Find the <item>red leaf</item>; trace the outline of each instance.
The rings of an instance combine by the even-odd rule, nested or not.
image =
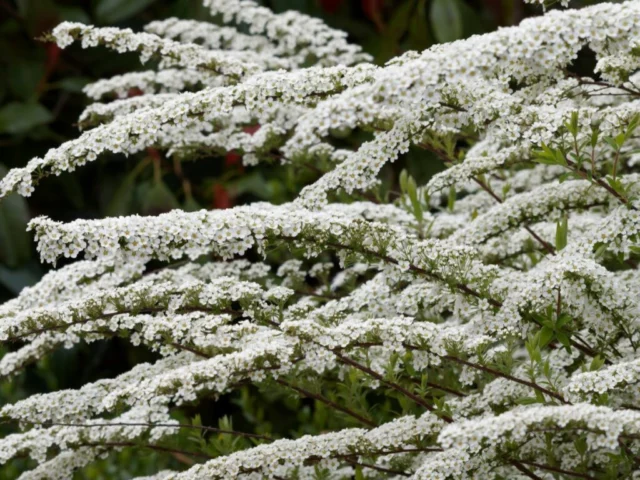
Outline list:
[[[59,60],[61,49],[54,43],[50,43],[46,45],[46,54],[47,58],[46,63],[46,69],[47,75],[51,74],[55,68]]]
[[[127,96],[129,97],[133,97],[143,95],[143,91],[140,89],[136,87],[135,87],[128,89]]]
[[[44,75],[40,79],[37,88],[38,95],[44,91],[50,76],[54,71],[58,63],[61,51],[61,50],[55,43],[50,43],[45,46],[46,54],[45,71]]]
[[[232,203],[230,195],[227,189],[223,185],[219,184],[215,184],[213,187],[213,207],[217,209],[226,209],[232,207]]]
[[[147,152],[151,158],[155,161],[159,161],[161,160],[161,156],[159,151],[155,148],[151,147],[147,147]]]
[[[260,128],[261,126],[258,124],[250,126],[248,126],[244,127],[243,130],[245,133],[253,134],[257,132]]]
[[[230,167],[239,163],[241,158],[241,156],[237,153],[233,151],[227,153],[225,159],[225,165],[226,167]]]
[[[375,24],[378,31],[382,32],[385,28],[382,9],[384,4],[384,0],[361,0],[361,6],[366,16]]]
[[[319,0],[319,2],[324,11],[328,13],[332,14],[336,13],[339,9],[343,2],[343,0]]]

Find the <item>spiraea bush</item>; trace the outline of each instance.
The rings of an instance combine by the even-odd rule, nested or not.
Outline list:
[[[378,68],[341,33],[295,11],[277,15],[249,0],[203,0],[224,26],[174,19],[152,22],[144,33],[63,22],[48,37],[63,48],[74,42],[139,54],[142,61],[153,60],[157,69],[109,78],[85,87],[86,94],[95,101],[80,117],[81,136],[8,173],[0,183],[0,195],[29,195],[44,177],[71,171],[108,153],[135,155],[151,147],[178,161],[212,161],[230,151],[239,152],[247,169],[268,161],[273,169],[305,164],[318,175],[290,204],[255,203],[228,209],[60,222],[40,217],[30,223],[43,262],[72,259],[0,308],[0,340],[12,350],[0,359],[0,376],[11,377],[55,350],[117,336],[155,352],[157,360],[79,388],[34,395],[0,409],[0,420],[14,429],[0,440],[0,463],[25,462],[24,479],[65,479],[108,456],[116,473],[142,451],[156,451],[164,459],[153,479],[317,479],[352,478],[479,479],[640,478],[640,192],[638,167],[640,155],[640,1],[601,4],[578,10],[554,9],[511,28],[403,55]],[[420,186],[405,169],[392,185],[381,181],[380,171],[412,148],[432,153],[448,167]],[[229,395],[243,409],[245,429],[234,428],[228,417],[213,427],[184,412]],[[305,398],[305,410],[282,432],[256,402]],[[586,74],[573,68],[579,58],[591,60]],[[355,147],[343,138],[358,133]],[[127,98],[133,88],[143,94]]]

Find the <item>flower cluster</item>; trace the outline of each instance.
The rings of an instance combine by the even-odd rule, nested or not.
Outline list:
[[[30,222],[42,260],[54,264],[63,257],[66,264],[0,307],[0,342],[12,347],[0,360],[0,379],[7,381],[62,347],[118,338],[151,351],[155,358],[113,378],[92,381],[79,388],[34,395],[0,408],[0,421],[14,425],[15,432],[0,439],[0,465],[28,455],[34,462],[23,478],[63,478],[116,450],[145,448],[173,454],[184,461],[147,479],[256,478],[400,478],[430,479],[513,478],[640,478],[640,211],[639,171],[640,125],[640,0],[601,4],[578,10],[554,9],[511,28],[401,56],[378,68],[340,32],[296,11],[277,14],[251,0],[203,0],[220,25],[173,18],[148,24],[144,33],[65,22],[50,35],[63,48],[76,41],[158,60],[156,69],[101,80],[84,88],[93,101],[79,120],[84,133],[7,174],[0,182],[0,198],[15,192],[28,196],[43,177],[71,171],[108,153],[134,155],[151,148],[186,160],[240,153],[247,168],[266,161],[310,169],[316,175],[290,203],[253,203],[228,209],[60,222],[42,216]],[[182,421],[188,408],[225,395],[244,405],[249,433]],[[275,427],[263,410],[251,412],[247,391],[266,399],[310,398],[314,408],[300,408],[299,418],[313,416],[294,439]],[[448,167],[421,185],[405,170],[390,182],[379,173],[407,154]],[[176,448],[171,439],[200,447],[189,453]],[[215,451],[216,436],[237,438]],[[588,73],[575,67],[587,55]]]

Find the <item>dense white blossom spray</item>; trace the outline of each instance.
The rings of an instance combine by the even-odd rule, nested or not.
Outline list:
[[[325,479],[404,478],[427,479],[639,479],[640,475],[640,182],[640,0],[602,4],[578,10],[554,9],[509,29],[406,54],[379,68],[341,32],[295,11],[278,15],[250,0],[203,0],[224,26],[173,18],[149,24],[143,33],[64,22],[49,37],[63,48],[74,42],[139,54],[142,61],[157,59],[157,69],[118,76],[86,86],[85,94],[96,101],[81,116],[82,135],[8,173],[0,182],[0,195],[29,195],[43,177],[74,170],[108,152],[132,155],[151,147],[181,159],[200,158],[200,153],[239,151],[247,168],[265,162],[310,166],[319,174],[293,202],[279,205],[259,203],[229,209],[61,222],[39,217],[30,222],[42,260],[75,259],[0,307],[0,341],[13,347],[0,361],[0,376],[10,377],[59,348],[118,336],[156,352],[158,360],[79,388],[37,395],[0,408],[0,421],[15,424],[15,432],[0,439],[0,465],[28,455],[34,462],[23,479],[64,479],[107,454],[125,449],[150,449],[190,460],[146,479]],[[183,421],[176,413],[181,407],[237,391],[250,385],[268,393],[313,399],[316,411],[334,414],[334,430],[288,438],[272,435],[268,418],[253,418],[253,433]],[[392,195],[380,195],[380,170],[411,149],[425,149],[449,167],[421,186],[404,170]],[[585,48],[596,57],[588,77],[572,73],[572,63]],[[207,449],[207,440],[216,434],[240,438],[224,455]],[[195,430],[201,449],[184,452],[170,441]],[[337,140],[353,131],[367,136],[352,149]],[[268,260],[271,249],[284,246],[289,251],[277,265]],[[165,261],[163,268],[149,270],[150,261]],[[132,87],[142,95],[125,98]]]

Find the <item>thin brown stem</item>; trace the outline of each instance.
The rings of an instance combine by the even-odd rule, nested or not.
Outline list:
[[[560,318],[562,306],[562,297],[561,288],[559,285],[558,290],[557,300],[556,309],[556,317],[557,321]]]
[[[376,379],[391,388],[401,393],[423,407],[432,412],[436,412],[433,406],[429,404],[421,398],[400,385],[397,384],[386,379],[381,375],[369,368],[341,354],[337,349],[329,350],[334,353],[339,360],[344,363],[358,369]],[[453,419],[447,415],[440,413],[440,417],[448,423],[452,423]]]
[[[432,382],[426,382],[426,385],[434,389],[440,390],[444,392],[450,393],[456,396],[461,397],[465,397],[468,395],[452,388],[448,387]],[[416,385],[421,386],[422,384],[420,380],[411,377],[407,379]],[[358,346],[365,345],[359,342]]]
[[[82,443],[81,446],[98,447],[132,447],[143,448],[174,454],[185,455],[191,457],[202,458],[208,460],[214,458],[208,455],[197,452],[187,451],[150,444],[140,444],[133,442],[103,442],[101,443]]]
[[[495,376],[498,376],[529,387],[556,399],[565,404],[571,404],[567,401],[559,394],[549,390],[533,382],[509,375],[498,370],[483,365],[470,362],[451,355],[445,355],[443,358],[475,369],[489,373]]]
[[[579,82],[584,85],[595,85],[602,86],[606,88],[615,88],[626,92],[631,95],[640,96],[640,92],[637,91],[624,86],[625,85],[615,86],[608,83],[601,81],[586,81],[580,78]]]
[[[543,480],[543,479],[524,466],[521,462],[514,460],[513,460],[509,462],[521,472],[528,477],[534,480]]]
[[[391,469],[375,465],[364,463],[359,462],[350,459],[346,459],[347,462],[353,465],[378,471],[384,473],[392,474],[397,475],[409,477],[410,475],[404,471]]]
[[[616,151],[616,155],[615,155],[612,173],[613,180],[615,181],[616,177],[619,160],[620,155],[620,151],[618,148]]]
[[[452,394],[459,397],[465,397],[468,395],[451,388],[447,387],[431,382],[427,382],[427,386],[439,390]]]
[[[351,246],[332,242],[327,242],[328,246],[338,249],[353,251],[361,254],[370,255],[392,264],[398,264],[397,260],[386,255],[367,250],[359,250]],[[483,298],[487,300],[490,305],[497,307],[501,307],[502,303],[490,297],[483,297],[480,293],[461,283],[456,283],[455,287],[462,292],[479,298]],[[409,264],[409,270],[431,278],[438,281],[447,283],[439,275],[419,267],[413,264]]]
[[[606,190],[623,204],[632,209],[636,209],[626,198],[621,195],[609,185],[600,178],[592,175],[591,180]],[[577,174],[582,178],[586,180],[590,180],[588,174],[583,170],[578,168],[576,164],[572,161],[568,159],[565,159],[567,164],[571,170]]]
[[[518,460],[519,463],[537,468],[543,470],[574,477],[581,478],[589,480],[596,480],[595,477],[577,472],[563,469],[544,464],[537,463],[523,460]]]
[[[277,379],[276,382],[282,385],[294,390],[307,397],[312,398],[348,415],[356,419],[360,422],[368,426],[373,428],[377,426],[375,422],[351,410],[346,407],[342,406],[319,394],[314,393],[300,387],[292,384],[282,379]]]
[[[543,239],[537,234],[528,226],[524,226],[524,229],[537,241],[541,244],[545,251],[553,256],[555,253],[555,248],[550,244]],[[476,177],[473,177],[473,180],[486,192],[499,203],[503,203],[505,201],[497,195],[490,186]]]

